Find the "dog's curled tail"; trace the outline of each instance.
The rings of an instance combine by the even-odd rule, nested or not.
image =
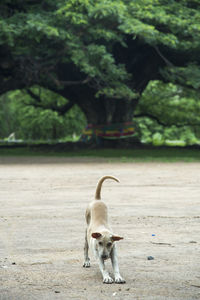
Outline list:
[[[104,181],[104,180],[108,179],[112,179],[116,181],[117,182],[118,182],[120,181],[116,178],[112,176],[108,176],[110,175],[106,176],[103,176],[99,181],[97,185],[95,196],[96,201],[97,200],[100,200],[101,198],[101,188]]]

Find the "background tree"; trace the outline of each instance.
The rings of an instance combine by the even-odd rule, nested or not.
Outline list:
[[[186,0],[174,1],[159,0],[113,1],[109,0],[103,1],[80,0],[58,1],[48,0],[44,2],[38,1],[15,1],[3,0],[0,5],[1,25],[0,38],[0,93],[2,94],[10,90],[25,89],[34,100],[33,105],[41,107],[42,101],[31,88],[36,85],[57,93],[69,101],[62,106],[51,105],[53,110],[63,114],[76,104],[82,109],[86,116],[88,123],[97,124],[123,122],[131,120],[144,90],[152,80],[160,80],[164,82],[172,82],[177,85],[199,92],[200,82],[199,54],[200,46],[200,4],[198,0]],[[177,89],[179,94],[181,89]]]

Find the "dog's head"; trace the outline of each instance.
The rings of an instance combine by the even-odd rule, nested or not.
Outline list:
[[[111,233],[107,232],[103,233],[95,232],[90,235],[95,239],[95,249],[98,253],[99,257],[100,257],[104,260],[110,258],[111,252],[115,241],[118,241],[124,238],[116,235],[112,235]]]

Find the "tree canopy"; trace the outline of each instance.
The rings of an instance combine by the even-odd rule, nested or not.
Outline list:
[[[143,92],[151,80],[159,80],[166,83],[171,82],[187,90],[195,90],[198,94],[200,87],[200,4],[199,0],[114,0],[94,1],[90,0],[32,1],[22,1],[2,0],[0,6],[0,94],[17,89],[25,89],[34,100],[33,105],[41,107],[42,101],[37,93],[32,90],[33,86],[39,86],[54,92],[69,100],[62,106],[51,106],[61,114],[69,110],[74,104],[78,104],[85,114],[89,122],[96,124],[112,122],[123,122],[131,119]]]

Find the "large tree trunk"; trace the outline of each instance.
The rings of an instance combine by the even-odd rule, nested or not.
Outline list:
[[[128,129],[125,126],[133,121],[133,116],[134,110],[138,102],[138,99],[131,100],[121,99],[110,99],[103,97],[99,98],[95,97],[95,90],[86,86],[76,86],[75,88],[69,87],[62,91],[62,95],[79,105],[79,106],[84,113],[86,117],[88,125],[89,130],[87,131],[92,131],[92,135],[88,138],[92,138],[93,142],[100,144],[103,146],[112,146],[117,144],[121,145],[122,142],[117,140],[125,136],[124,131]],[[107,127],[110,131],[120,132],[120,136],[113,136],[112,140],[108,140],[106,136],[98,135],[97,130],[105,131]],[[124,144],[124,138],[123,141]]]
[[[92,101],[86,100],[86,99],[80,103],[79,104],[80,107],[85,114],[88,122],[88,124],[99,125],[108,124],[123,123],[132,121],[134,108],[134,104],[133,101],[124,100],[120,99],[92,99]]]
[[[65,89],[61,92],[64,97],[77,104],[85,114],[88,124],[97,125],[107,124],[122,123],[128,122],[132,121],[133,115],[134,110],[138,102],[138,99],[131,100],[121,99],[112,99],[103,97],[97,98],[95,95],[96,91],[88,86],[77,86],[75,87],[69,87]]]

